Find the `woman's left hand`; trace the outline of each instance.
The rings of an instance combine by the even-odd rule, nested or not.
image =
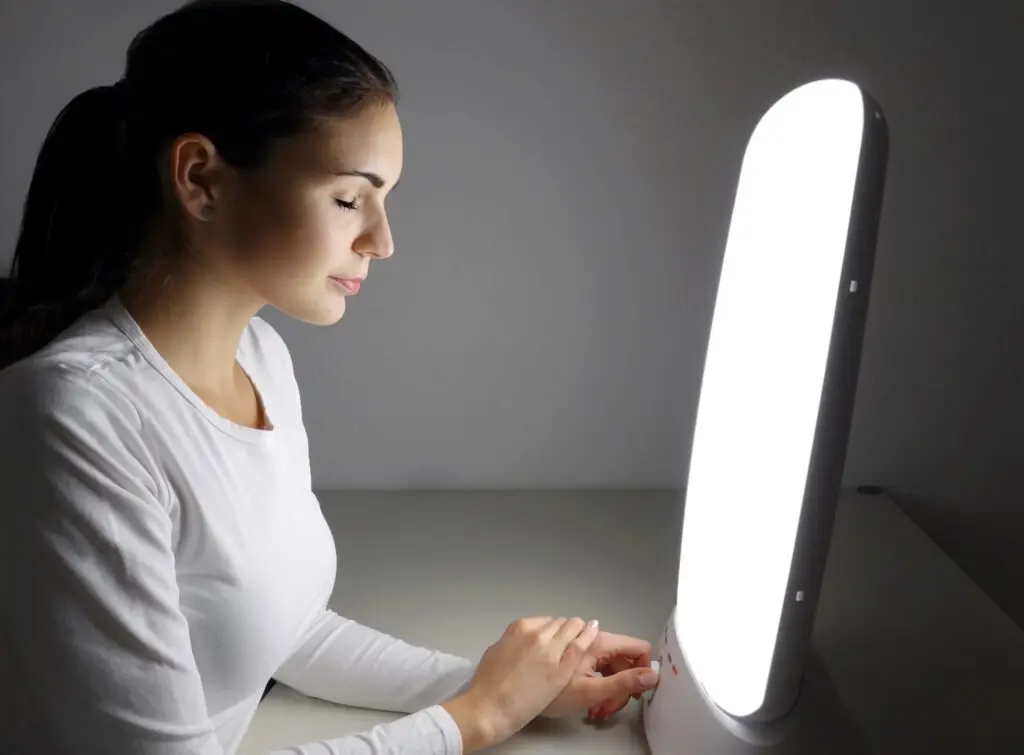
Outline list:
[[[588,720],[600,722],[627,706],[631,698],[637,698],[657,685],[658,674],[650,668],[650,643],[627,636],[601,632],[591,647],[577,675],[564,690],[541,715],[546,718],[558,718],[584,710],[588,711]]]

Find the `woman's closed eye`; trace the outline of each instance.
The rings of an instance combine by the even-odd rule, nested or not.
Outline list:
[[[336,204],[343,209],[348,210],[354,210],[359,209],[355,201],[349,201],[338,198],[334,199]]]

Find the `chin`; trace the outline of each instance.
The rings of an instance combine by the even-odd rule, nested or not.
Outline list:
[[[282,306],[276,306],[282,313],[308,324],[323,326],[334,325],[342,319],[346,310],[346,301],[344,297],[333,296],[331,297],[311,297],[286,307]]]

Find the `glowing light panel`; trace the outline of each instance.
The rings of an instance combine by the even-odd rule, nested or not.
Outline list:
[[[838,296],[850,282],[841,280],[867,112],[861,90],[849,81],[827,80],[801,86],[778,101],[762,118],[751,137],[743,159],[719,283],[699,401],[689,474],[680,558],[677,603],[680,642],[693,675],[714,703],[735,717],[755,714],[764,702],[792,565],[795,539],[804,498]]]

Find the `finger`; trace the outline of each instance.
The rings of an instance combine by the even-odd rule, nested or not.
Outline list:
[[[622,697],[603,701],[597,708],[597,712],[596,719],[601,720],[606,719],[622,708],[628,702],[628,698],[623,699]]]
[[[600,670],[605,677],[613,677],[623,672],[634,669],[634,662],[632,658],[614,657],[605,661],[599,666]]]
[[[656,686],[658,670],[654,663],[649,666],[636,666],[634,669],[653,668],[656,675],[653,680],[642,681],[640,671],[613,674],[610,670],[605,672],[609,676],[605,677],[622,681],[618,691],[610,690],[606,693],[606,697],[598,704],[591,707],[589,712],[592,720],[600,722],[626,707],[631,699],[639,700],[651,689]]]
[[[592,620],[586,624],[576,637],[569,642],[562,655],[562,660],[566,667],[571,673],[576,674],[586,664],[590,663],[587,653],[599,633],[598,620]]]
[[[652,665],[649,652],[646,652],[634,660],[634,668],[651,668]],[[647,690],[643,690],[633,695],[634,699],[640,699]]]
[[[623,670],[640,666],[648,666],[650,661],[650,656],[648,652],[635,653],[629,652],[603,652],[599,662],[614,665],[616,669]]]
[[[618,697],[616,698],[603,701],[599,704],[594,706],[590,709],[591,720],[595,722],[600,722],[605,720],[620,710],[628,704],[630,698],[626,697]]]
[[[595,659],[588,649],[578,668],[578,673],[590,676],[600,676],[597,667],[597,663]]]
[[[581,618],[575,617],[564,621],[551,641],[560,651],[564,651],[568,647],[570,643],[577,639],[587,627],[587,623]]]
[[[649,642],[636,638],[624,635],[602,632],[595,644],[594,653],[599,660],[603,660],[614,657],[625,657],[637,659],[644,657],[648,659],[652,648]]]
[[[621,672],[637,668],[647,668],[651,667],[651,663],[649,653],[643,653],[639,656],[634,658],[627,656],[612,656],[596,664],[596,667],[603,673],[608,676],[612,676]],[[641,695],[634,695],[635,698]]]
[[[576,682],[580,690],[582,701],[590,707],[599,705],[603,706],[602,712],[612,709],[619,709],[635,695],[642,694],[656,686],[658,678],[656,672],[646,668],[647,674],[654,674],[653,678],[648,678],[643,669],[633,669],[609,676],[581,679]]]
[[[567,621],[564,617],[552,618],[539,628],[538,633],[539,638],[546,644],[551,643]]]
[[[624,691],[614,694],[601,703],[597,712],[599,720],[606,719],[626,707],[632,699],[640,699],[649,688],[649,684],[640,683],[638,674],[629,674],[619,678],[624,678],[623,685]]]
[[[650,667],[650,648],[634,658],[634,666],[639,667]]]
[[[609,673],[606,675],[613,675],[634,668],[635,662],[633,658],[620,656],[609,659],[606,664],[609,669]]]
[[[631,698],[627,695],[619,698],[608,701],[599,706],[597,711],[596,718],[599,721],[605,720],[625,708],[628,704]]]

